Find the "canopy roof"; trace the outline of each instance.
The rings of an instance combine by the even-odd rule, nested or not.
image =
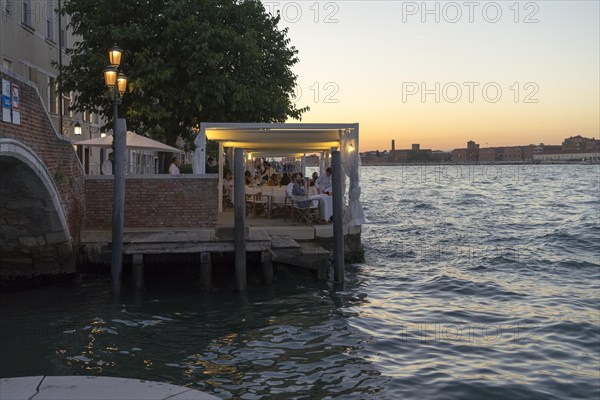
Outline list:
[[[202,123],[201,128],[205,134],[207,139],[222,142],[224,147],[237,147],[252,151],[261,151],[271,153],[297,153],[329,150],[340,147],[341,130],[357,128],[358,124],[341,123],[337,124],[332,123],[322,124],[291,123],[285,124],[260,123]]]
[[[131,131],[127,131],[126,147],[132,149],[136,149],[166,152],[175,152],[180,153],[183,151],[176,148],[137,134]],[[81,141],[74,143],[77,145],[91,146],[92,147],[108,148],[112,147],[113,138],[112,134],[107,136],[98,138]]]

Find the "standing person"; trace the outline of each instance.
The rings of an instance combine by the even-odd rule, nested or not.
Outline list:
[[[231,172],[227,172],[225,178],[223,182],[223,185],[225,193],[225,199],[226,205],[233,205],[233,194],[234,184],[233,177]]]
[[[104,175],[111,175],[113,174],[113,170],[114,156],[112,152],[108,154],[108,160],[105,160],[102,164],[101,169],[101,173]]]
[[[271,178],[275,173],[275,170],[270,162],[265,162],[265,168],[262,177],[263,180],[267,180]]]
[[[208,157],[205,168],[205,173],[214,173],[216,172],[213,164],[214,164],[213,158],[212,157]]]
[[[174,175],[179,175],[180,173],[180,171],[178,167],[179,162],[177,157],[173,157],[169,168],[169,174]]]
[[[332,191],[332,180],[331,175],[332,171],[331,167],[327,167],[325,175],[319,177],[316,182],[318,192],[321,193],[330,194]]]

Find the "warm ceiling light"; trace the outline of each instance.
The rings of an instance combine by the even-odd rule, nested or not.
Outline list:
[[[117,69],[113,66],[107,66],[104,71],[104,77],[106,86],[110,87],[111,88],[115,86],[117,79]]]
[[[123,73],[119,73],[117,77],[117,80],[118,90],[121,95],[126,91],[127,82],[127,78]]]
[[[122,49],[115,45],[109,51],[109,56],[110,64],[116,67],[120,65],[122,52]]]

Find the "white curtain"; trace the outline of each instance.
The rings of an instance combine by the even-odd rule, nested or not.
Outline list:
[[[360,157],[358,149],[358,132],[353,129],[347,129],[342,133],[341,148],[341,161],[344,172],[349,179],[348,202],[346,211],[344,217],[344,224],[352,226],[365,224],[365,219],[364,214],[360,200],[361,191],[359,183]]]

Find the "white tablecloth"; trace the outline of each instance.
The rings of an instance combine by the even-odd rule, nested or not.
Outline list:
[[[319,200],[321,206],[321,218],[326,221],[327,221],[333,216],[332,196],[324,194],[316,194],[309,197],[312,200]]]

